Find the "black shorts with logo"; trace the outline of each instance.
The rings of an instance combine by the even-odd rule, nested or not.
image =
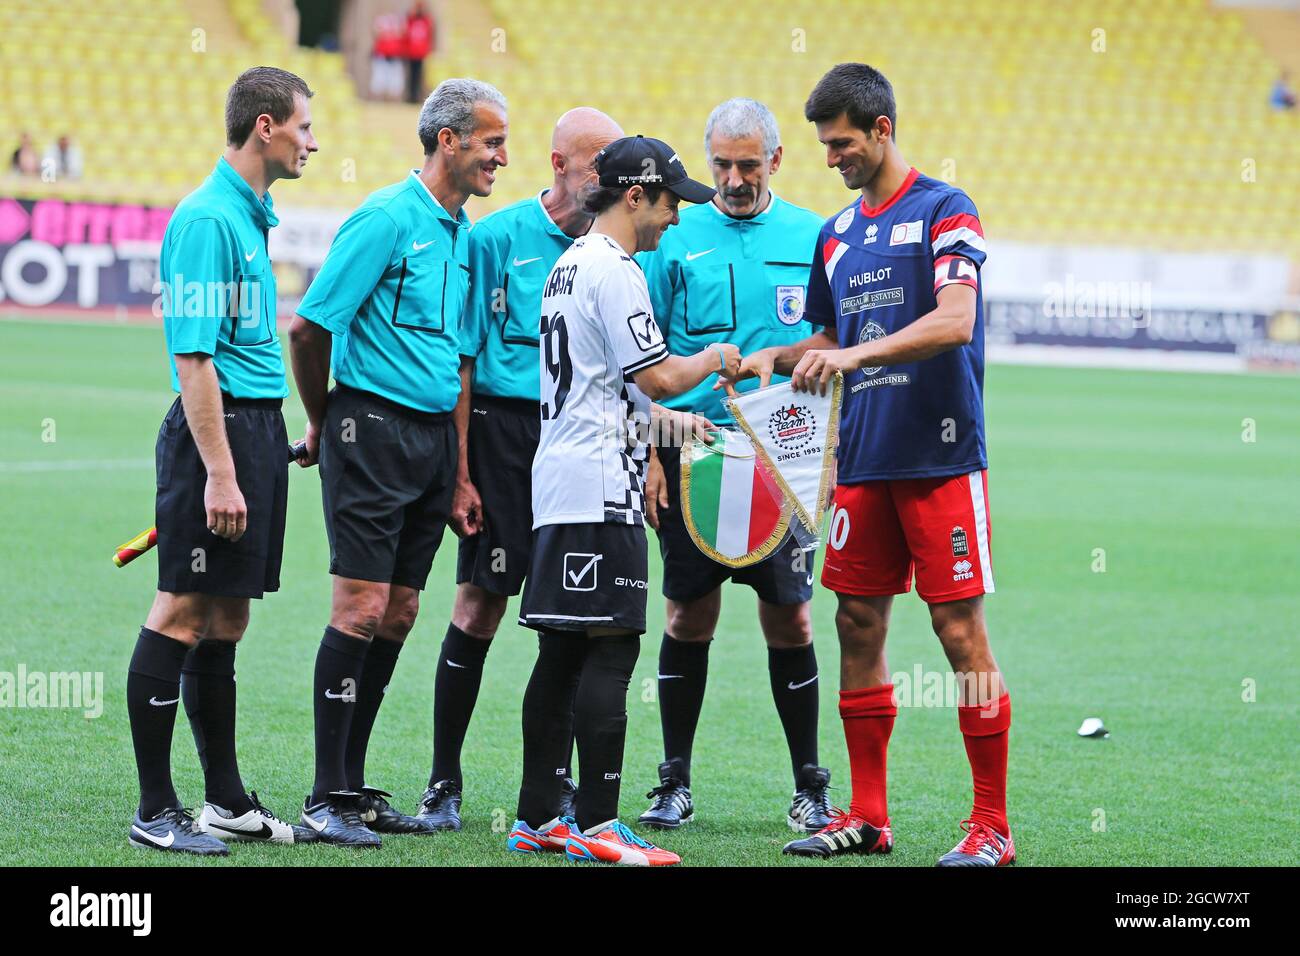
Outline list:
[[[658,539],[663,565],[662,592],[667,599],[683,603],[696,600],[710,593],[728,580],[750,586],[763,601],[776,605],[795,605],[807,602],[812,598],[815,551],[803,552],[789,533],[775,551],[762,561],[748,567],[734,569],[717,562],[702,552],[690,537],[680,508],[680,447],[658,447],[657,452],[664,471],[668,489],[669,509],[659,511]]]
[[[395,584],[422,590],[448,520],[456,478],[458,443],[451,413],[426,413],[400,405],[374,394],[340,385],[330,393],[320,439],[319,463],[325,521],[331,556],[329,572],[342,577]]]
[[[539,405],[535,401],[473,395],[468,433],[470,477],[481,496],[484,531],[459,541],[456,583],[468,582],[497,595],[509,596],[519,594],[528,568],[532,537],[531,470],[540,435]]]
[[[622,629],[640,634],[645,632],[648,585],[648,549],[643,526],[605,523],[576,524],[544,525],[534,531],[530,563],[520,609],[519,624],[533,629],[584,630],[594,627]]]
[[[246,533],[236,542],[216,536],[208,527],[204,499],[208,474],[186,419],[181,399],[176,398],[161,425],[156,444],[156,485],[155,523],[158,531],[158,590],[173,593],[195,592],[225,597],[256,598],[278,590],[286,519],[288,476],[288,440],[279,399],[235,399],[223,394],[223,414],[238,485],[247,509]]]

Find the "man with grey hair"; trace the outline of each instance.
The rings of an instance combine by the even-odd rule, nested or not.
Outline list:
[[[459,337],[470,281],[467,219],[462,207],[470,195],[489,196],[498,167],[506,165],[506,101],[494,87],[473,79],[448,79],[432,92],[421,110],[417,132],[425,152],[424,165],[402,181],[373,193],[342,225],[321,268],[301,304],[290,331],[293,371],[308,418],[305,463],[319,462],[333,586],[332,610],[317,656],[314,676],[315,781],[301,816],[325,841],[354,846],[379,846],[379,832],[429,833],[430,825],[392,809],[383,791],[365,785],[364,766],[370,733],[404,640],[416,620],[419,598],[449,518],[458,471],[458,441],[453,416],[460,390]],[[332,368],[336,388],[328,388]]]
[[[675,828],[693,818],[690,770],[691,750],[705,691],[709,648],[721,613],[721,586],[727,579],[750,586],[758,596],[758,621],[767,645],[771,689],[787,741],[795,784],[786,822],[796,831],[815,832],[829,823],[828,770],[819,766],[817,751],[818,693],[810,614],[813,554],[802,551],[789,535],[765,560],[739,569],[705,556],[689,535],[679,506],[680,447],[660,446],[646,482],[646,517],[657,530],[663,564],[667,623],[659,654],[658,684],[665,759],[658,767],[660,784],[647,795],[654,801],[639,822],[655,828]],[[656,316],[672,353],[687,356],[714,342],[733,341],[747,354],[767,346],[797,342],[812,332],[803,315],[808,273],[822,217],[780,199],[770,189],[770,179],[780,168],[782,153],[776,119],[763,103],[738,97],[716,106],[705,125],[705,149],[718,193],[712,202],[687,208],[656,250],[641,257]],[[696,413],[720,424],[729,421],[718,390],[702,385],[663,403],[673,409]],[[761,384],[749,379],[742,389]]]
[[[440,829],[459,830],[462,787],[461,750],[477,698],[485,659],[510,597],[521,592],[529,561],[533,520],[529,495],[532,463],[540,435],[539,317],[545,281],[558,258],[591,227],[592,216],[583,209],[584,200],[599,187],[593,161],[600,150],[624,134],[619,125],[601,111],[579,106],[564,113],[555,124],[551,146],[552,184],[538,193],[486,216],[471,232],[469,246],[473,285],[460,340],[462,384],[455,417],[461,443],[457,486],[451,514],[452,527],[463,534],[459,547],[456,601],[442,647],[435,684],[433,769],[419,816]],[[571,769],[565,768],[566,796],[574,793]]]

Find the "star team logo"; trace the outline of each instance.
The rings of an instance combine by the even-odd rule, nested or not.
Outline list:
[[[801,449],[810,443],[814,434],[816,421],[810,407],[792,402],[791,406],[779,408],[770,415],[768,424],[769,432],[774,443],[783,450],[790,451]]]

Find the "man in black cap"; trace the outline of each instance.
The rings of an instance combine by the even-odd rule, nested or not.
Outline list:
[[[595,157],[599,188],[585,200],[586,210],[595,217],[590,231],[561,255],[545,283],[541,308],[541,432],[532,470],[533,540],[519,623],[539,631],[539,654],[523,702],[524,765],[517,820],[507,841],[510,849],[522,852],[564,851],[569,859],[643,865],[672,865],[681,858],[639,838],[616,819],[626,726],[626,693],[645,627],[648,578],[647,542],[644,527],[644,486],[651,420],[675,415],[650,401],[688,391],[716,372],[728,375],[739,365],[739,349],[728,343],[714,344],[689,357],[670,355],[655,320],[644,276],[631,256],[656,248],[663,233],[678,221],[678,201],[708,202],[716,190],[689,179],[676,153],[661,141],[640,136],[617,139]],[[571,735],[576,736],[581,780],[573,818],[559,815]]]

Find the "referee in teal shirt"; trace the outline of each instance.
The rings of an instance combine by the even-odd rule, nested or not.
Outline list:
[[[458,470],[458,438],[452,415],[460,392],[460,336],[470,281],[469,222],[462,208],[468,197],[490,195],[498,168],[506,165],[506,101],[492,85],[471,79],[446,79],[423,104],[417,126],[426,161],[403,180],[371,195],[341,226],[324,263],[301,304],[291,330],[293,369],[308,418],[307,460],[319,458],[333,588],[332,610],[317,656],[314,683],[316,779],[301,816],[325,841],[354,846],[379,846],[379,832],[428,833],[434,828],[424,820],[398,813],[387,803],[385,792],[365,785],[364,768],[369,735],[405,638],[415,623],[419,599],[450,514]],[[328,391],[331,366],[336,386]]]
[[[461,750],[477,697],[485,657],[511,596],[521,591],[529,561],[533,523],[530,494],[532,464],[540,433],[539,320],[544,283],[556,261],[592,224],[581,203],[598,186],[593,159],[601,149],[624,134],[619,126],[601,111],[580,106],[561,115],[553,132],[550,158],[554,175],[551,187],[484,217],[471,232],[469,247],[473,285],[460,343],[463,388],[458,412],[463,444],[452,519],[468,532],[459,542],[456,602],[442,647],[435,684],[433,766],[423,816],[440,829],[459,830],[462,787]]]
[[[310,90],[301,78],[276,68],[258,67],[242,73],[228,91],[225,112],[227,148],[206,182],[177,205],[165,231],[160,260],[164,327],[175,399],[156,440],[158,577],[156,598],[136,643],[127,679],[127,702],[142,797],[128,840],[141,848],[224,856],[226,838],[290,844],[314,835],[275,818],[245,791],[236,760],[234,653],[248,623],[250,599],[278,590],[287,500],[288,442],[280,404],[288,393],[276,324],[276,292],[267,239],[277,221],[268,188],[279,179],[297,179],[317,146],[311,131]],[[170,750],[177,703],[183,698],[204,772],[205,799],[197,821],[184,809],[171,783]]]
[[[769,182],[781,165],[782,152],[776,121],[767,106],[750,99],[731,99],[717,106],[706,123],[705,146],[718,194],[713,202],[685,209],[655,251],[640,256],[657,319],[673,354],[688,355],[713,342],[733,342],[746,354],[768,346],[798,341],[812,333],[803,313],[812,252],[824,218],[775,196]],[[770,557],[750,567],[735,570],[706,556],[689,537],[680,510],[679,447],[660,446],[646,482],[646,516],[657,531],[663,562],[667,625],[659,654],[659,699],[665,754],[650,807],[639,822],[668,830],[693,818],[689,760],[706,682],[709,647],[719,620],[722,584],[729,579],[750,586],[758,595],[758,622],[767,643],[771,689],[786,736],[794,778],[794,795],[786,819],[794,829],[812,833],[829,824],[828,771],[817,764],[818,687],[809,608],[812,591],[812,553],[805,554],[789,536]],[[663,404],[726,423],[720,393],[705,384]],[[760,383],[752,379],[739,385],[751,388]]]

